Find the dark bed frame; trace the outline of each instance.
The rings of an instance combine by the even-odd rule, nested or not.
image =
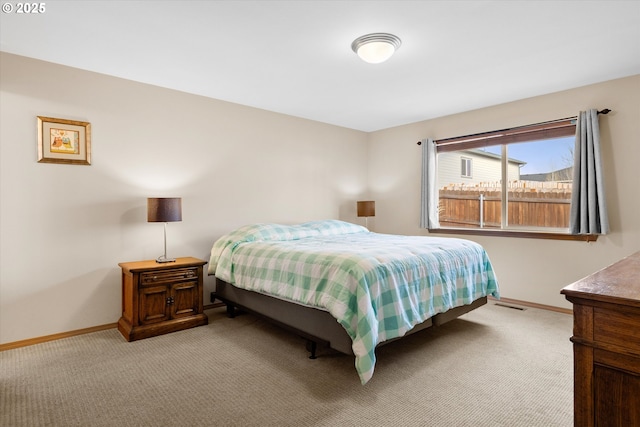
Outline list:
[[[228,317],[234,317],[236,308],[258,315],[282,327],[291,331],[308,340],[308,349],[311,353],[310,358],[316,358],[316,349],[319,344],[349,355],[353,355],[352,346],[352,340],[344,329],[331,314],[322,310],[294,303],[251,291],[238,288],[226,282],[216,278],[216,291],[210,294],[212,304],[216,298],[226,304]],[[483,297],[468,305],[454,308],[443,313],[437,314],[411,329],[406,335],[434,326],[441,325],[483,305],[487,303],[487,297]],[[378,344],[382,345],[395,340],[395,339]]]

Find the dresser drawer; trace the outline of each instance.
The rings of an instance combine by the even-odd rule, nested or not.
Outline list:
[[[198,273],[197,268],[183,268],[181,269],[176,269],[150,272],[146,272],[141,274],[140,282],[142,286],[149,286],[164,283],[172,283],[187,280],[192,280],[198,278]]]
[[[640,354],[640,310],[626,310],[615,311],[596,307],[594,310],[594,318],[593,322],[594,328],[594,341],[604,343],[613,344],[629,350],[636,354]]]

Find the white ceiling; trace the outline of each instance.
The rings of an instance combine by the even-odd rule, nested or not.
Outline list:
[[[137,81],[364,131],[372,131],[640,73],[640,1],[126,1],[47,1],[43,14],[19,14],[15,11],[0,14],[0,50],[12,53]],[[402,46],[388,62],[376,65],[363,62],[350,50],[352,40],[370,32],[390,32],[402,38]]]

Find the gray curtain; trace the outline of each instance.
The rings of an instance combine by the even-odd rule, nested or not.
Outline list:
[[[436,169],[436,153],[435,142],[431,139],[424,139],[422,142],[422,167],[421,190],[421,211],[420,228],[439,228],[438,209],[439,200],[438,199]]]
[[[579,113],[576,124],[576,138],[574,156],[573,184],[570,214],[570,233],[575,234],[606,234],[609,230],[609,224],[606,206],[601,156],[598,114],[596,108]]]

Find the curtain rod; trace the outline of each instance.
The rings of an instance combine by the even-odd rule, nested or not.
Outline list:
[[[538,125],[547,123],[551,123],[561,121],[572,119],[576,119],[578,117],[576,116],[571,116],[573,117],[569,117],[562,119],[549,121],[547,122],[543,122],[530,125],[522,126],[520,127],[525,127]],[[612,111],[611,109],[606,108],[604,109],[596,112],[599,116],[601,114],[605,115]],[[457,138],[468,138],[476,136],[480,136],[487,133],[487,132],[483,133],[482,133],[467,135],[460,137],[454,137]],[[418,140],[417,145],[421,145],[423,141],[419,141]],[[492,133],[496,131],[494,131],[489,132]],[[516,128],[511,128],[511,129],[515,129]],[[505,130],[509,130],[509,129],[505,129]]]

